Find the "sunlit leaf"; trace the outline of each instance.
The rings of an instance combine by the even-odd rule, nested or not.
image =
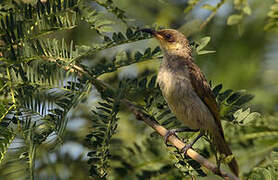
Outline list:
[[[235,25],[240,23],[243,17],[241,16],[243,15],[239,15],[235,14],[234,15],[230,15],[227,20],[227,25]]]
[[[202,50],[196,53],[199,55],[208,54],[215,53],[217,51],[206,50]]]
[[[209,4],[205,4],[200,8],[206,9],[212,11],[214,11],[216,8],[213,6]]]
[[[198,46],[196,49],[197,52],[200,52],[203,48],[207,46],[207,45],[210,41],[211,38],[209,36],[205,36],[207,37],[204,37],[197,41],[195,42],[199,45]]]

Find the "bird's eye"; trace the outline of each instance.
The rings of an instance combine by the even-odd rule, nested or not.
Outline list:
[[[168,39],[169,39],[173,36],[170,34],[165,34],[165,38]]]
[[[164,39],[169,42],[174,42],[175,41],[173,35],[172,34],[168,34],[168,33],[164,35]]]

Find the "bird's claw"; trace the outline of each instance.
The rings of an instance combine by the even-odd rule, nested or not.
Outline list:
[[[203,136],[203,132],[200,132],[198,136],[191,142],[184,146],[181,150],[185,155],[186,155],[186,154],[188,150],[188,149],[192,148],[192,147],[197,141],[197,140]]]
[[[192,144],[190,143],[186,145],[181,149],[181,152],[185,154],[186,155],[188,150],[191,148],[192,148]]]
[[[168,130],[168,131],[164,137],[164,141],[166,145],[167,146],[171,146],[167,143],[170,136],[175,135],[176,137],[176,131],[174,130]]]

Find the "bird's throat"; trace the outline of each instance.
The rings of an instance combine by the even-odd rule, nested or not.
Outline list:
[[[191,56],[184,56],[169,54],[165,54],[164,58],[163,59],[161,64],[160,69],[164,68],[171,72],[175,73],[184,73],[184,72],[187,68],[187,66],[188,62],[192,61],[192,60]]]

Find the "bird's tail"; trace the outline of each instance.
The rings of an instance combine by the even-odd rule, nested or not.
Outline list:
[[[222,133],[215,133],[214,131],[212,138],[213,138],[213,142],[216,146],[217,149],[221,154],[225,154],[227,156],[232,155],[232,152],[225,140],[224,135],[223,137]],[[229,167],[233,173],[237,176],[238,176],[239,172],[239,170],[237,162],[234,156],[233,158],[228,164]]]

